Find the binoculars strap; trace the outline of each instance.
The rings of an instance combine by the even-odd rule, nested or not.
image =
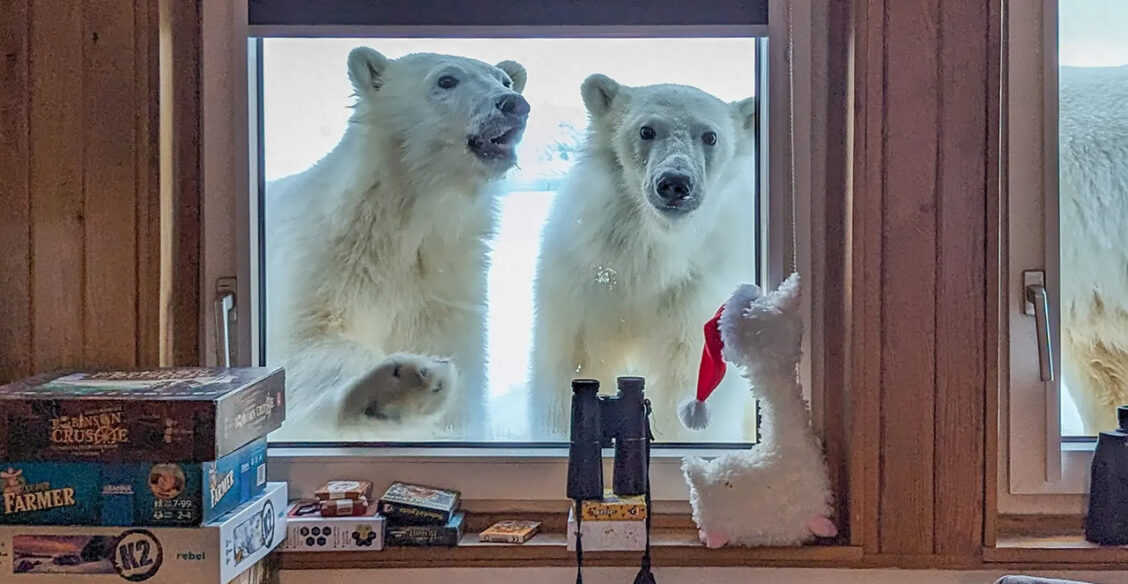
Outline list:
[[[577,569],[576,584],[582,584],[582,536],[581,523],[582,519],[580,510],[581,510],[582,501],[576,498],[574,512],[576,520],[576,531],[575,535],[576,541],[576,547]]]
[[[640,570],[635,579],[634,584],[656,584],[656,581],[651,571],[651,518],[653,514],[651,500],[650,471],[650,447],[652,438],[649,425],[647,423],[646,444],[646,478],[645,501],[647,512],[645,519],[645,550],[641,562]]]

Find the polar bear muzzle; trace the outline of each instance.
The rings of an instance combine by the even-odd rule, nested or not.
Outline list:
[[[530,108],[528,103],[519,93],[507,93],[496,100],[493,114],[487,117],[477,132],[467,137],[467,148],[480,160],[488,165],[507,168],[516,163],[516,147],[523,136]]]

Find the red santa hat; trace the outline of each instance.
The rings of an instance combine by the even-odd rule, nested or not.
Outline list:
[[[699,369],[696,396],[685,401],[678,407],[678,416],[685,427],[694,430],[702,430],[708,425],[709,415],[705,401],[712,392],[722,381],[726,372],[726,364],[722,354],[724,345],[719,327],[719,322],[724,308],[723,304],[711,319],[704,324],[704,345]]]

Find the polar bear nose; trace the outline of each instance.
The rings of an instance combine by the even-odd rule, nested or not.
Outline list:
[[[497,109],[506,114],[519,115],[524,115],[529,113],[530,109],[530,105],[521,95],[514,93],[510,93],[501,98],[496,104]]]
[[[671,172],[663,174],[660,178],[657,184],[657,194],[664,200],[668,202],[684,198],[690,195],[692,191],[692,181],[690,177],[684,174]]]

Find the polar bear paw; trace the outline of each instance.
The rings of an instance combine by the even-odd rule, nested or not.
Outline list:
[[[342,403],[341,416],[345,418],[364,418],[397,422],[433,414],[443,409],[456,386],[458,370],[450,359],[422,355],[401,353],[391,355],[356,380],[348,389]]]

